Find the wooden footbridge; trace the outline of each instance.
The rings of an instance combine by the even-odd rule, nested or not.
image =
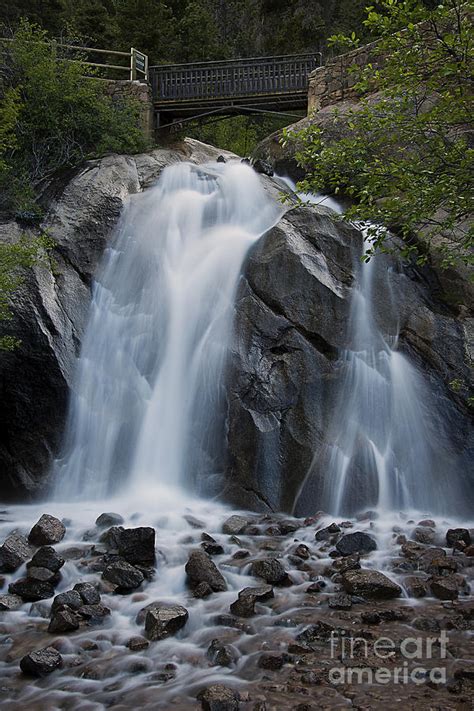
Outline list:
[[[151,84],[157,127],[174,121],[216,114],[271,112],[284,112],[306,109],[309,73],[321,65],[321,53],[252,58],[233,60],[149,66],[148,77]]]

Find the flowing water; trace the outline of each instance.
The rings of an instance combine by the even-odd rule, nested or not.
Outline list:
[[[221,503],[200,496],[218,489],[223,431],[221,376],[229,343],[233,300],[242,263],[251,244],[277,221],[283,210],[264,190],[253,170],[239,163],[193,166],[185,163],[165,169],[156,187],[131,199],[94,287],[89,325],[84,338],[68,420],[63,454],[56,467],[56,499],[47,504],[9,507],[0,513],[0,542],[14,529],[26,534],[44,511],[64,519],[67,535],[55,548],[66,560],[56,592],[68,591],[78,580],[97,584],[110,614],[101,625],[84,626],[69,636],[48,634],[51,600],[25,604],[0,618],[0,686],[4,708],[72,711],[138,708],[196,710],[196,692],[214,682],[224,683],[244,691],[243,711],[254,709],[254,701],[271,697],[270,710],[294,707],[275,678],[257,665],[263,650],[283,652],[307,624],[333,616],[327,603],[339,585],[332,578],[332,542],[315,542],[315,531],[333,522],[333,515],[295,522],[287,536],[274,531],[285,516],[244,513],[250,526],[236,538],[222,533],[222,524],[231,512]],[[422,404],[429,396],[417,371],[397,349],[396,335],[381,335],[372,309],[374,265],[363,265],[355,254],[359,277],[353,296],[347,351],[341,355],[342,383],[331,423],[323,506],[335,515],[351,509],[350,496],[360,504],[390,508],[405,506],[405,513],[369,514],[353,522],[336,518],[342,528],[370,532],[379,548],[363,560],[364,566],[380,569],[403,586],[405,570],[399,559],[403,534],[410,538],[417,516],[432,512],[433,496],[429,479],[430,454],[425,445],[429,438]],[[94,521],[103,510],[121,513],[125,527],[152,526],[156,532],[156,574],[131,595],[116,595],[101,578],[107,548]],[[291,575],[292,586],[275,588],[275,598],[257,606],[256,617],[232,618],[228,608],[242,588],[262,583],[250,575],[250,561],[277,555]],[[190,619],[178,634],[134,653],[126,646],[130,638],[145,633],[137,612],[153,601],[185,605]],[[212,558],[226,579],[228,590],[198,601],[187,587],[184,567],[189,554],[210,534],[224,549]],[[45,679],[33,680],[18,674],[18,662],[25,653],[54,643],[63,656],[63,669]],[[229,646],[235,659],[229,667],[213,666],[206,652],[215,637]],[[349,700],[327,686],[313,685],[307,693],[319,694],[319,705],[346,708]],[[437,517],[430,524],[434,544],[445,546],[445,529],[457,522]],[[0,594],[26,573],[26,565],[0,579]],[[408,606],[408,620],[422,602],[405,598],[396,604]],[[293,554],[300,543],[306,544],[310,556],[302,562]],[[307,587],[323,580],[323,591],[316,598]],[[336,624],[352,625],[358,614],[343,617]],[[319,195],[310,201],[338,208]],[[322,664],[332,663],[324,646]]]
[[[221,415],[222,393],[221,376],[231,328],[233,299],[243,259],[250,245],[279,219],[283,209],[265,192],[256,173],[248,165],[235,162],[196,166],[184,163],[165,168],[155,188],[132,198],[125,212],[115,243],[107,250],[104,267],[95,284],[90,319],[83,342],[67,425],[64,451],[56,470],[56,498],[66,500],[75,497],[90,501],[118,491],[125,483],[136,491],[139,486],[145,492],[157,484],[213,493],[218,483],[224,419]]]

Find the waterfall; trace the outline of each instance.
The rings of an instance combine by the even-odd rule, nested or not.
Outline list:
[[[430,384],[399,348],[396,294],[392,293],[390,278],[397,260],[382,253],[366,262],[358,251],[354,250],[354,280],[347,331],[347,347],[340,355],[339,368],[341,375],[337,389],[333,395],[324,451],[315,458],[300,492],[294,510],[305,510],[304,502],[309,501],[334,515],[351,515],[364,508],[371,507],[386,511],[415,510],[443,513],[449,501],[455,511],[463,509],[463,496],[458,477],[450,476],[451,471],[456,468],[455,457],[447,437]],[[382,333],[377,323],[375,308],[377,298],[393,313],[394,333]],[[342,206],[331,197],[298,192],[298,196],[306,203],[328,207],[341,214]],[[364,237],[364,254],[370,245],[370,226],[363,223],[354,223]],[[281,177],[282,181],[293,190],[297,188],[289,178]]]
[[[233,300],[241,266],[249,246],[278,220],[283,210],[266,194],[258,176],[249,166],[236,162],[200,166],[184,163],[166,167],[155,187],[130,199],[94,286],[90,318],[83,341],[69,410],[63,452],[55,467],[56,499],[98,499],[116,492],[125,485],[146,489],[157,484],[209,491],[218,477],[223,436],[222,377],[231,329]]]

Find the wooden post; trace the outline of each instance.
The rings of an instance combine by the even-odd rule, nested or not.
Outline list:
[[[136,70],[135,53],[135,49],[132,47],[130,51],[130,81],[132,81],[136,80]]]

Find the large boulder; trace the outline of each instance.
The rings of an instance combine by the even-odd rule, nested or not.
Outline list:
[[[177,605],[170,605],[158,603],[153,605],[147,612],[145,620],[145,630],[146,636],[150,641],[160,640],[173,635],[184,627],[189,617],[189,613],[183,606]]]
[[[64,524],[57,518],[48,514],[43,514],[37,523],[33,527],[30,532],[28,538],[29,542],[37,546],[46,546],[60,542],[64,538],[66,531]]]
[[[40,677],[47,675],[62,666],[62,658],[59,652],[53,647],[48,647],[43,649],[31,652],[23,657],[20,662],[20,667],[23,673],[33,676]]]
[[[353,569],[342,574],[341,578],[343,587],[348,593],[362,597],[378,599],[386,599],[400,596],[402,591],[400,587],[381,572],[375,570],[363,569]]]

